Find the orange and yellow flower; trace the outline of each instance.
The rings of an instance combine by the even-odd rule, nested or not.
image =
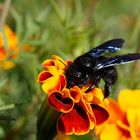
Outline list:
[[[140,90],[122,90],[119,95],[118,99],[118,103],[114,100],[110,99],[109,105],[108,105],[107,109],[109,112],[110,117],[109,118],[104,124],[98,127],[97,126],[96,132],[98,136],[99,134],[100,140],[109,140],[107,139],[116,140],[140,140]]]
[[[14,54],[16,50],[17,52],[18,51],[17,47],[18,41],[18,39],[15,33],[11,30],[9,26],[5,25],[3,31],[4,32],[0,32],[0,60],[2,60],[6,59],[6,58],[8,55],[8,51],[11,52],[13,52],[14,50]]]
[[[1,67],[5,69],[8,69],[14,66],[14,63],[11,61],[10,60],[14,58],[18,52],[18,46],[17,48],[18,40],[18,39],[15,33],[11,30],[9,26],[5,25],[3,29],[2,31],[1,29],[0,36],[0,59]],[[8,61],[4,61],[7,59],[9,59]]]
[[[105,108],[106,104],[104,97],[102,90],[98,88],[94,88],[91,92],[85,93],[85,92],[89,86],[89,85],[83,86],[85,87],[80,88],[77,86],[75,86],[71,88],[67,88],[67,83],[65,75],[65,71],[68,65],[69,65],[73,62],[69,61],[65,61],[61,58],[57,56],[53,55],[52,59],[45,60],[42,65],[45,69],[40,73],[38,77],[38,81],[42,86],[43,91],[48,94],[48,103],[55,109],[62,113],[61,114],[58,119],[57,122],[56,127],[58,132],[64,133],[68,135],[73,134],[80,135],[88,133],[88,132],[96,126],[101,124],[107,120],[109,116],[108,112]]]

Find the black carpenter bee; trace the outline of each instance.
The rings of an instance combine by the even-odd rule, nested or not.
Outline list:
[[[138,59],[140,59],[140,53],[132,53],[126,54],[119,56],[120,55],[113,57],[106,57],[101,55],[104,53],[115,53],[121,49],[125,41],[122,39],[112,39],[114,40],[110,40],[102,44],[95,48],[91,49],[91,50],[75,59],[71,65],[67,67],[65,74],[67,81],[67,86],[68,88],[72,87],[76,85],[80,87],[81,87],[89,83],[92,85],[85,91],[87,92],[91,91],[94,87],[98,87],[98,83],[99,84],[101,79],[103,79],[105,82],[104,93],[104,98],[108,97],[109,95],[109,90],[112,85],[116,82],[117,78],[117,71],[115,67],[116,65],[128,63],[134,61]]]

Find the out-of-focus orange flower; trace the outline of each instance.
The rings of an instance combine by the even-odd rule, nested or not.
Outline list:
[[[109,116],[107,111],[105,108],[106,105],[104,97],[102,90],[98,88],[94,88],[91,92],[85,93],[85,92],[90,85],[87,85],[81,88],[80,89],[77,85],[71,88],[67,88],[67,84],[65,75],[65,71],[68,65],[73,62],[67,61],[65,61],[61,58],[57,56],[53,56],[52,59],[45,60],[42,65],[43,66],[45,70],[44,70],[40,73],[38,77],[38,82],[43,85],[42,86],[43,91],[48,94],[48,101],[51,106],[55,109],[62,113],[61,114],[57,121],[56,127],[58,132],[64,133],[68,135],[73,134],[80,135],[88,133],[88,132],[96,126],[101,124],[107,120]]]
[[[19,51],[17,46],[18,42],[18,39],[16,35],[9,27],[10,26],[5,25],[3,29],[1,29],[0,34],[0,67],[3,69],[9,69],[13,67],[14,67],[15,64],[11,61],[16,56],[18,52]]]
[[[109,118],[104,124],[98,127],[97,126],[96,132],[98,136],[99,134],[100,140],[109,140],[107,139],[114,140],[140,140],[140,90],[122,90],[119,95],[118,99],[118,103],[115,101],[111,99],[107,108],[107,109],[109,112],[110,117]]]
[[[16,35],[9,27],[10,26],[5,25],[3,31],[4,32],[0,32],[0,60],[3,60],[7,58],[8,57],[8,53],[12,54],[14,51],[14,55],[18,50],[17,46],[18,42],[18,39]],[[14,56],[9,56],[12,57]]]

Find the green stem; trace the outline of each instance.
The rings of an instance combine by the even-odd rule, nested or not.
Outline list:
[[[42,104],[41,109],[40,107],[40,111],[38,115],[37,125],[37,129],[39,129],[41,127],[42,121],[43,119],[44,121],[44,118],[47,113],[49,109],[49,104],[48,106],[47,97]]]
[[[51,140],[55,137],[57,133],[56,126],[57,120],[60,115],[60,113],[52,108],[48,105],[47,98],[46,98],[42,105],[38,118],[37,123],[37,140]]]
[[[9,8],[10,6],[11,0],[5,0],[4,6],[3,9],[1,18],[0,23],[0,28],[2,28],[5,23],[7,15],[8,15]]]

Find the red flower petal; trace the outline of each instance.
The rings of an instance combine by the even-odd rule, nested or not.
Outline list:
[[[61,78],[59,78],[61,85],[61,90],[65,88],[63,87],[66,87],[66,80],[65,76],[61,74],[59,77]]]
[[[73,62],[70,60],[65,61],[67,62],[68,66],[72,64]]]
[[[50,59],[48,59],[44,61],[42,65],[45,69],[47,66],[55,66],[55,64],[54,60]]]
[[[68,135],[72,134],[73,133],[77,135],[85,134],[89,132],[90,126],[90,122],[88,116],[86,112],[81,106],[75,105],[75,106],[72,111],[71,111],[68,113],[66,113],[62,114],[58,120],[57,125],[57,130],[62,133],[64,133]]]
[[[92,106],[92,109],[94,113],[96,120],[96,124],[99,125],[103,123],[109,118],[109,114],[107,110],[106,110],[102,107],[98,105],[94,105],[96,104],[90,106]]]
[[[96,119],[92,109],[91,104],[83,102],[80,102],[81,105],[87,113],[89,117],[90,123],[90,129],[93,129],[94,128],[96,123]]]
[[[59,92],[55,92],[49,95],[51,96],[48,97],[48,101],[50,105],[59,111],[66,113],[70,111],[73,107],[74,103],[73,102],[70,98],[63,98],[62,94]]]
[[[73,99],[75,103],[78,103],[79,102],[81,97],[80,90],[77,86],[74,86],[74,87],[70,89],[70,95],[72,99]]]
[[[40,73],[38,77],[38,82],[41,83],[42,83],[49,78],[53,76],[52,75],[51,73],[47,71],[44,71]]]

